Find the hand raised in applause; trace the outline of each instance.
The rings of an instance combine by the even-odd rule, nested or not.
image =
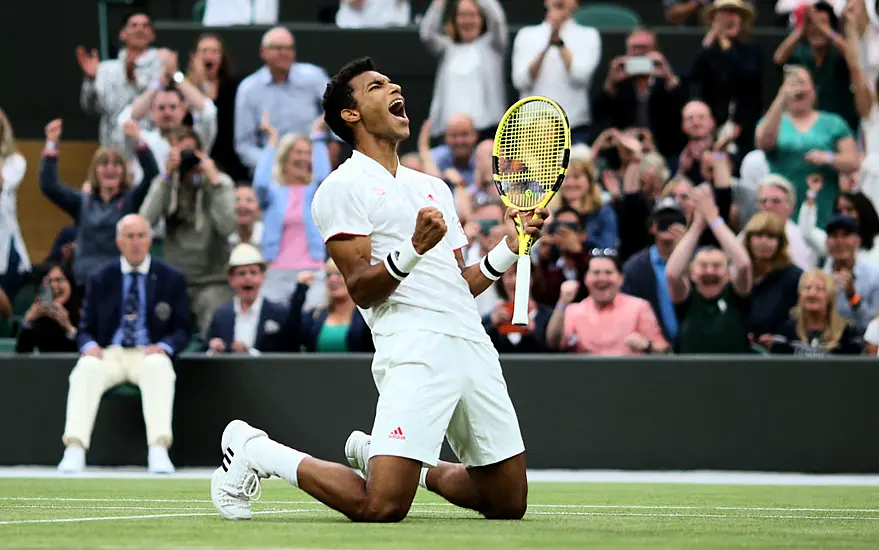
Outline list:
[[[443,218],[442,212],[435,208],[431,207],[427,207],[419,210],[416,222],[415,232],[412,238],[412,243],[415,249],[418,254],[424,254],[438,244],[443,238],[447,231],[447,226]]]
[[[574,279],[569,281],[565,281],[561,284],[560,289],[558,304],[563,305],[568,305],[572,303],[576,297],[580,287],[580,283]]]

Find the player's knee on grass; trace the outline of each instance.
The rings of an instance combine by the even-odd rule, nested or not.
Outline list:
[[[527,496],[523,494],[521,498],[517,497],[509,500],[493,502],[489,503],[483,510],[483,514],[486,519],[507,520],[519,520],[523,518],[527,510]]]
[[[358,515],[360,517],[352,518],[356,521],[375,523],[394,523],[402,521],[407,515],[411,506],[411,502],[383,499],[367,498]]]

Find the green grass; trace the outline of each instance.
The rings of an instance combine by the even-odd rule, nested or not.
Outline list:
[[[417,549],[421,550],[486,548],[595,549],[761,549],[879,549],[879,489],[863,487],[826,487],[541,483],[531,484],[528,516],[521,522],[491,522],[450,506],[435,496],[421,490],[409,518],[399,525],[356,525],[280,481],[265,482],[262,499],[253,506],[258,515],[250,522],[230,522],[217,516],[209,500],[208,480],[62,479],[0,479],[0,549],[123,549],[127,550],[210,549]],[[83,521],[87,518],[131,518]],[[38,523],[34,520],[75,520]]]

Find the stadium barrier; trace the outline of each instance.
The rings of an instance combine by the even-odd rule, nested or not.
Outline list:
[[[501,357],[509,390],[518,412],[530,468],[664,470],[753,470],[825,473],[879,473],[879,369],[874,358],[805,360],[769,357],[718,357],[590,358],[557,355]],[[369,355],[279,355],[254,358],[187,356],[178,361],[172,458],[178,466],[218,466],[220,436],[227,421],[239,417],[265,430],[276,439],[323,458],[342,461],[344,441],[352,429],[370,430],[377,396],[370,372]],[[75,356],[19,357],[8,355],[0,359],[0,465],[54,465],[60,460],[68,378]],[[139,396],[111,392],[103,397],[88,458],[91,465],[145,465],[146,447]]]

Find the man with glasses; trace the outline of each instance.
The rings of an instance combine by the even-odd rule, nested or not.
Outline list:
[[[788,243],[788,250],[795,265],[805,271],[816,267],[818,260],[817,253],[807,244],[800,228],[790,218],[793,212],[795,201],[795,196],[793,188],[790,182],[782,176],[775,174],[771,174],[762,180],[757,189],[758,204],[761,211],[768,211],[776,214],[785,220],[785,231]]]
[[[291,133],[309,136],[313,122],[321,115],[320,101],[329,79],[327,73],[320,67],[307,63],[297,62],[294,37],[285,27],[275,27],[264,34],[259,54],[265,65],[242,81],[237,92],[235,107],[235,148],[243,164],[253,170],[260,159],[265,142],[260,127],[263,114],[268,111],[271,125],[280,135]]]

